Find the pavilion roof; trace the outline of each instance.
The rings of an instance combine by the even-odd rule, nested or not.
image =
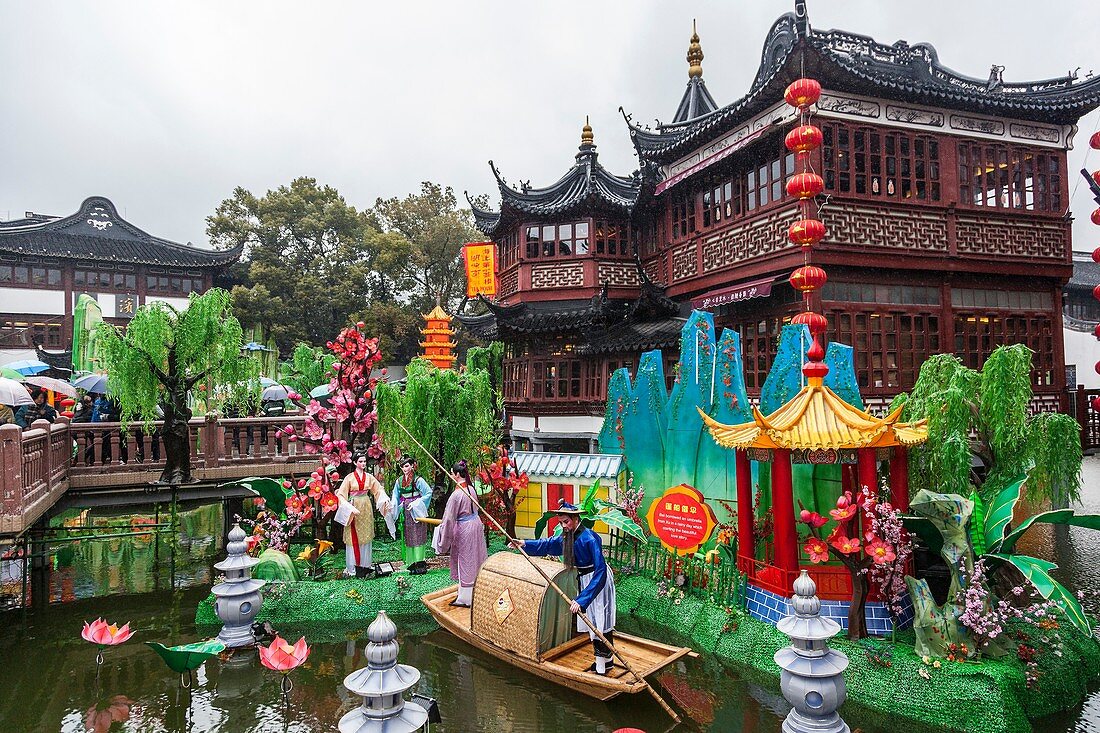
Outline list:
[[[847,403],[817,379],[811,378],[810,383],[772,414],[765,416],[753,405],[753,421],[737,425],[725,425],[700,412],[714,440],[723,447],[743,449],[754,448],[779,449],[846,449],[916,445],[924,442],[927,437],[926,421],[904,423],[898,422],[902,408],[898,408],[885,418],[878,418]]]
[[[936,49],[926,42],[911,45],[902,39],[889,46],[866,36],[839,30],[816,30],[790,12],[778,19],[767,36],[758,70],[749,91],[741,98],[721,108],[693,117],[678,113],[671,123],[659,123],[651,130],[628,122],[630,134],[644,169],[653,164],[661,165],[677,159],[706,142],[735,128],[783,98],[784,87],[802,75],[818,78],[826,89],[1005,117],[1069,125],[1100,105],[1100,74],[1081,80],[1073,73],[1058,78],[1010,83],[1002,80],[1003,67],[993,66],[987,79],[963,75],[941,64]]]
[[[497,183],[501,201],[500,210],[496,212],[481,208],[468,198],[477,228],[488,236],[493,236],[503,222],[510,223],[528,219],[541,220],[582,212],[604,211],[628,217],[638,199],[641,188],[637,176],[624,177],[613,174],[599,163],[595,145],[589,137],[581,142],[575,164],[556,182],[541,189],[522,183],[518,190],[506,182],[492,161],[488,161]]]
[[[177,243],[151,235],[123,219],[112,202],[104,197],[90,197],[83,202],[77,212],[64,218],[35,215],[3,224],[0,228],[0,252],[48,257],[194,268],[227,266],[238,260],[243,252],[243,245],[229,250],[210,250]]]

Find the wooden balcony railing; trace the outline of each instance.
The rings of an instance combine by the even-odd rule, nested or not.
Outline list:
[[[137,424],[124,429],[120,423],[70,423],[65,417],[52,424],[38,420],[28,431],[11,424],[0,426],[0,536],[18,534],[31,526],[69,490],[142,486],[158,480],[165,463],[165,451],[160,437],[161,423],[153,423],[151,433],[144,433]],[[310,472],[317,464],[317,456],[306,453],[302,444],[277,436],[277,429],[290,423],[300,430],[305,419],[301,414],[274,418],[197,418],[190,421],[192,477],[201,482],[223,482],[249,476],[289,477]]]

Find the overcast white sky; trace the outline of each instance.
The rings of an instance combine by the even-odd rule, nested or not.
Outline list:
[[[377,197],[404,196],[426,179],[498,198],[486,161],[492,157],[509,181],[548,185],[572,164],[585,114],[591,117],[602,162],[620,175],[635,169],[633,151],[617,108],[621,105],[640,122],[671,119],[687,79],[685,57],[693,17],[697,19],[705,55],[704,78],[720,106],[743,96],[756,72],[764,36],[776,18],[794,6],[791,0],[580,2],[198,2],[47,2],[0,0],[0,219],[16,218],[27,210],[64,216],[89,195],[107,195],[131,222],[158,236],[205,245],[205,218],[238,185],[260,194],[304,174],[334,186],[357,208],[369,207]],[[1099,70],[1096,0],[809,0],[811,24],[820,29],[840,28],[891,43],[899,38],[936,45],[942,64],[984,79],[992,63],[1004,64],[1006,81],[1048,78],[1075,68]],[[1100,240],[1087,218],[1092,207],[1074,172],[1075,250],[1091,250]],[[1100,117],[1095,111],[1082,121],[1069,169],[1079,171]],[[1100,168],[1100,152],[1088,160],[1090,169]]]

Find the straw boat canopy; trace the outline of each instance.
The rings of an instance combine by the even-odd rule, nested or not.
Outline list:
[[[472,602],[472,633],[497,647],[538,662],[542,654],[570,640],[572,633],[572,618],[567,605],[532,566],[529,560],[518,554],[502,552],[493,555],[482,565],[476,581]],[[562,563],[544,558],[532,558],[557,585],[572,598],[577,591],[576,572],[567,570]]]
[[[765,416],[753,405],[753,421],[737,425],[727,425],[714,420],[700,410],[703,420],[715,441],[723,447],[741,449],[755,448],[776,449],[847,449],[917,445],[927,440],[927,425],[925,420],[911,423],[898,422],[902,408],[898,408],[885,418],[878,418],[847,403],[817,379],[811,379],[794,397],[770,415]]]

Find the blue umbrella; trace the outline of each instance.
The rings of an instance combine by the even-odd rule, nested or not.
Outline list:
[[[88,374],[72,381],[73,386],[84,390],[91,393],[103,394],[107,394],[108,375],[104,374]]]
[[[37,374],[50,369],[50,365],[38,360],[20,360],[3,365],[25,376]]]
[[[319,398],[325,397],[329,396],[330,392],[330,388],[328,384],[324,384],[314,388],[310,392],[310,397]]]
[[[276,380],[263,376],[259,378],[260,387],[265,388],[278,384]]]

